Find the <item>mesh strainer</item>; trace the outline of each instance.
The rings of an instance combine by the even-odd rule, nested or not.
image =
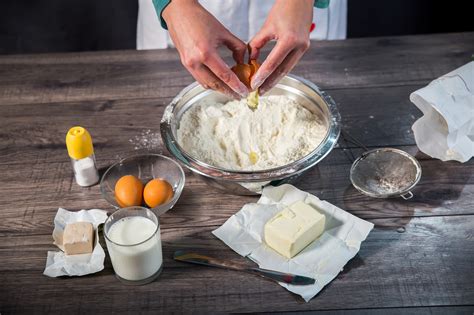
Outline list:
[[[414,196],[410,190],[419,182],[421,175],[421,167],[418,161],[411,155],[401,150],[392,148],[381,148],[367,151],[354,161],[350,171],[350,179],[354,187],[361,192],[369,196],[377,198],[402,197],[404,199],[409,199]]]

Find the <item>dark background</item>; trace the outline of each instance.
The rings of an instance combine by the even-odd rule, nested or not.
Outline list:
[[[125,49],[136,49],[136,27],[138,8],[138,0],[0,0],[0,54],[82,51]],[[348,38],[358,37],[399,35],[446,32],[474,31],[474,20],[470,1],[398,0],[348,0]]]

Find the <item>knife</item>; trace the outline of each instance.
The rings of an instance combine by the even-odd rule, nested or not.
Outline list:
[[[174,253],[174,260],[190,263],[221,268],[232,270],[245,272],[258,275],[279,282],[295,285],[310,285],[315,283],[315,279],[303,276],[286,273],[254,267],[248,267],[242,264],[223,260],[207,256],[193,252],[179,250]]]

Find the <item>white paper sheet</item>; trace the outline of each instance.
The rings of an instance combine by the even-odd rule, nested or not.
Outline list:
[[[232,216],[220,227],[212,233],[240,255],[245,256],[256,262],[262,268],[291,273],[315,278],[317,282],[313,285],[299,286],[280,283],[286,289],[301,296],[308,301],[318,293],[322,288],[336,277],[348,261],[356,255],[360,248],[361,243],[373,228],[373,224],[354,216],[343,210],[306,192],[300,190],[291,185],[286,184],[278,187],[269,186],[264,189],[261,197],[257,203],[247,204],[238,212]],[[303,201],[317,209],[326,216],[325,232],[321,236],[292,259],[288,259],[268,247],[264,242],[264,224],[281,210],[299,200]]]
[[[59,208],[54,220],[55,227],[53,233],[54,244],[62,250],[57,252],[48,251],[46,266],[43,274],[50,277],[67,276],[80,276],[101,271],[104,267],[105,253],[99,242],[98,229],[99,224],[104,223],[107,218],[107,211],[96,209],[73,212]],[[79,221],[92,223],[94,228],[95,233],[94,248],[92,254],[71,255],[67,255],[63,252],[62,239],[65,226],[69,223],[79,222]]]
[[[410,96],[410,100],[425,114],[413,124],[412,128],[414,132],[415,140],[420,150],[429,155],[442,161],[453,160],[465,162],[474,156],[474,61],[463,66],[433,81],[429,85],[414,92]]]

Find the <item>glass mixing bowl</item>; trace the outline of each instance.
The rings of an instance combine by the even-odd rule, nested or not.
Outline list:
[[[181,166],[176,162],[170,158],[159,154],[143,154],[129,157],[122,159],[108,168],[101,178],[100,187],[103,198],[118,210],[120,208],[115,199],[115,184],[122,176],[129,175],[133,175],[140,179],[144,185],[150,180],[154,178],[160,178],[168,181],[173,188],[174,194],[172,199],[166,203],[150,209],[158,216],[171,209],[177,202],[182,192],[185,181],[185,175]]]
[[[329,95],[322,91],[314,84],[302,78],[288,74],[271,90],[266,95],[286,95],[320,117],[327,128],[326,136],[319,146],[307,155],[289,164],[272,169],[257,171],[239,171],[225,169],[210,165],[191,156],[181,148],[177,141],[177,130],[183,113],[191,107],[205,100],[224,102],[231,100],[224,95],[204,88],[196,82],[183,89],[166,108],[160,125],[163,142],[171,154],[181,163],[208,184],[223,191],[240,195],[249,195],[259,194],[266,185],[276,185],[293,182],[305,172],[327,156],[337,142],[340,132],[340,117],[335,103]]]

